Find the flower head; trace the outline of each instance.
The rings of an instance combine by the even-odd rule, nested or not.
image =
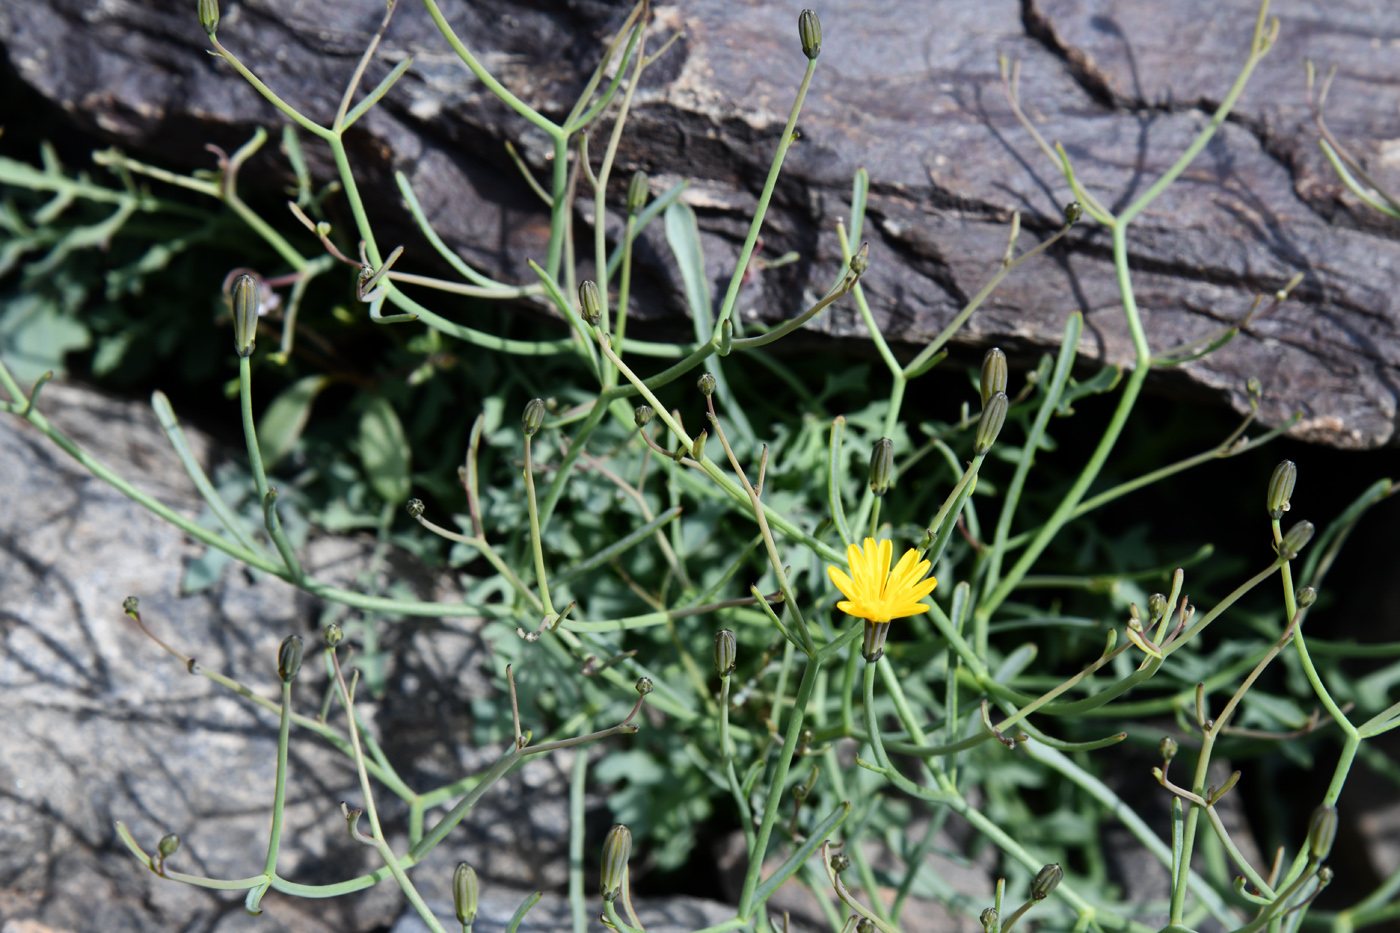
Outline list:
[[[879,623],[927,612],[929,607],[920,601],[935,588],[937,580],[931,577],[924,579],[930,568],[929,560],[920,560],[917,550],[908,549],[891,572],[892,541],[865,538],[862,549],[850,544],[847,549],[850,575],[835,566],[828,566],[829,578],[847,599],[837,603],[837,607],[847,614]]]

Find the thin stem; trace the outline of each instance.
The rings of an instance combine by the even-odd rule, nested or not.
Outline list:
[[[533,466],[531,454],[531,437],[527,434],[524,439],[524,472],[530,527],[532,548],[536,573],[536,583],[544,612],[552,617],[555,613],[550,594],[544,559],[538,508],[533,477]]]
[[[264,875],[270,878],[276,875],[276,864],[280,843],[285,795],[287,771],[287,760],[291,719],[290,707],[291,701],[291,682],[283,680],[281,684],[281,698],[274,795],[270,833],[264,868]]]
[[[816,58],[810,58],[789,115],[788,120],[783,130],[763,189],[760,195],[748,233],[737,258],[737,262],[715,324],[716,332],[729,320],[756,244],[785,156],[792,142],[797,121],[816,66]]]
[[[754,903],[754,894],[759,882],[765,857],[780,804],[783,798],[787,777],[800,737],[808,703],[816,682],[821,663],[817,658],[808,657],[802,678],[799,684],[783,745],[779,753],[769,784],[762,820],[749,853],[749,862],[739,902],[739,916],[749,918],[759,906]]]

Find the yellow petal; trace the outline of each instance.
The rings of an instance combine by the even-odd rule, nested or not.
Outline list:
[[[843,571],[833,565],[829,565],[827,569],[829,577],[838,590],[849,599],[855,598],[857,591],[856,587],[851,578]]]

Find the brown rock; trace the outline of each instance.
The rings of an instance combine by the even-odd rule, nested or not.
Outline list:
[[[833,222],[846,213],[852,172],[865,165],[874,181],[864,235],[872,241],[867,290],[880,325],[905,353],[935,334],[994,271],[1014,209],[1023,213],[1023,246],[1055,229],[1069,189],[1012,116],[999,84],[997,55],[1020,59],[1025,107],[1049,140],[1063,140],[1081,179],[1105,204],[1121,207],[1146,189],[1197,134],[1243,62],[1257,8],[1251,0],[1157,4],[1078,0],[1001,0],[977,5],[944,0],[846,1],[821,11],[825,36],[820,66],[764,232],[766,255],[798,250],[804,261],[758,277],[738,305],[764,321],[790,316],[832,279],[838,262]],[[1400,381],[1395,224],[1359,207],[1322,162],[1305,105],[1302,58],[1345,64],[1328,106],[1332,127],[1385,182],[1400,186],[1394,141],[1400,135],[1390,50],[1379,37],[1400,33],[1400,9],[1357,1],[1323,4],[1276,3],[1282,32],[1229,121],[1174,186],[1131,226],[1128,245],[1138,301],[1153,350],[1167,349],[1241,319],[1256,293],[1271,294],[1296,272],[1305,274],[1295,299],[1252,325],[1228,346],[1153,384],[1246,407],[1245,380],[1257,376],[1264,382],[1263,421],[1274,425],[1301,410],[1298,437],[1353,449],[1394,443]],[[686,34],[644,81],[617,178],[643,166],[662,184],[691,177],[715,295],[720,296],[806,59],[797,44],[794,7],[695,0],[655,9],[652,45],[683,27]],[[366,83],[412,52],[415,66],[351,139],[354,158],[384,229],[403,222],[387,170],[404,169],[446,240],[471,262],[502,278],[529,281],[524,259],[542,254],[547,218],[503,153],[502,142],[513,139],[537,171],[545,170],[546,140],[466,73],[418,4],[399,10]],[[19,77],[87,126],[176,164],[207,164],[204,142],[239,143],[253,125],[282,119],[226,66],[207,55],[191,3],[46,1],[0,8],[0,38]],[[1104,230],[1086,223],[1057,251],[1013,273],[958,339],[968,351],[993,342],[1029,355],[1057,342],[1067,313],[1085,312],[1087,359],[1125,365],[1133,361]],[[328,120],[353,60],[381,15],[380,0],[253,2],[226,5],[219,36],[280,94],[315,119]],[[553,13],[511,2],[468,5],[458,0],[442,6],[461,37],[514,93],[549,115],[562,117],[625,11],[622,5],[582,2]],[[656,318],[681,312],[680,283],[656,230],[641,260]],[[814,331],[856,339],[864,330],[849,306],[813,323]],[[427,245],[404,234],[412,255],[428,256]],[[249,183],[281,184],[250,171]]]

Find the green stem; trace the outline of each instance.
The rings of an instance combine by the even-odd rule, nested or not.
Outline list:
[[[730,317],[757,241],[768,207],[788,149],[793,141],[794,130],[807,92],[816,67],[816,58],[810,58],[787,121],[783,130],[763,189],[760,195],[748,233],[738,256],[736,265],[715,323],[716,333]]]
[[[527,435],[524,439],[524,476],[526,488],[532,548],[540,600],[546,614],[552,616],[555,612],[549,590],[549,584],[546,572],[541,538],[540,523],[533,478],[533,467],[531,453],[531,438]]]
[[[239,357],[239,379],[240,401],[244,436],[251,469],[253,473],[259,504],[265,503],[268,493],[268,486],[258,441],[252,407],[251,388],[251,357]]]
[[[281,700],[274,795],[271,826],[263,874],[270,879],[276,874],[276,863],[279,849],[286,789],[287,763],[291,718],[290,710],[291,698],[291,682],[281,681]]]
[[[783,799],[787,776],[799,741],[806,712],[806,708],[816,682],[821,663],[819,659],[808,657],[789,720],[784,742],[776,763],[770,783],[762,819],[749,855],[749,863],[740,898],[739,917],[750,918],[759,905],[754,904],[754,894],[759,882],[765,857],[780,804]]]

